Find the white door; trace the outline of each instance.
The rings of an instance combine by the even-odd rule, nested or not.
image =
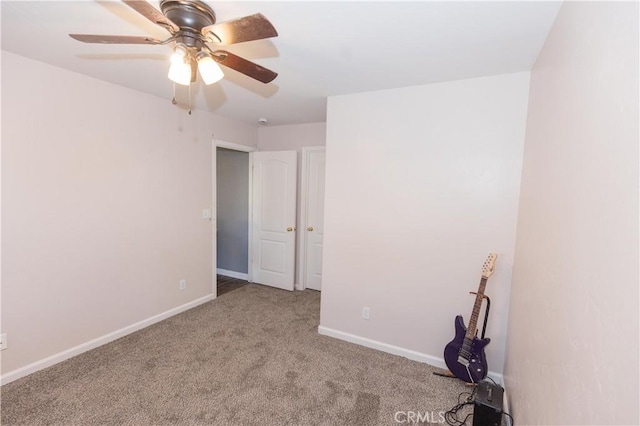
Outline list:
[[[307,217],[306,224],[306,248],[305,253],[306,257],[305,278],[306,287],[312,289],[321,290],[322,274],[322,264],[324,221],[325,165],[325,150],[315,150],[313,151],[308,151],[308,157],[306,162],[307,170],[307,206],[306,213]]]
[[[297,153],[293,151],[275,151],[273,152],[255,152],[251,154],[252,162],[252,173],[251,262],[252,278],[254,282],[288,290],[294,290],[295,239],[296,213],[296,183]]]

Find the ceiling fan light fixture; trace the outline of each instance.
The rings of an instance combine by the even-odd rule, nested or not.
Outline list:
[[[181,43],[177,43],[170,58],[171,65],[168,74],[168,78],[175,83],[182,85],[190,85],[191,81],[191,68],[189,56],[189,52],[186,46]]]
[[[168,74],[168,78],[172,81],[176,83],[181,85],[188,86],[191,84],[191,76],[192,72],[190,63],[187,63],[183,61],[176,61],[171,64]]]
[[[187,62],[186,60],[188,56],[188,51],[185,45],[181,44],[176,44],[174,51],[171,55],[170,58],[171,63],[173,64],[177,62]]]
[[[210,85],[219,81],[225,76],[219,65],[215,61],[209,53],[202,51],[197,54],[198,69],[203,80],[206,85]]]

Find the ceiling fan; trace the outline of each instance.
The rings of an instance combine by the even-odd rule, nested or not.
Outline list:
[[[208,44],[226,45],[274,37],[278,35],[272,24],[260,13],[216,24],[216,16],[212,8],[200,0],[160,0],[160,11],[144,0],[121,0],[126,4],[154,23],[168,30],[171,36],[164,40],[159,40],[149,37],[135,36],[77,34],[69,34],[72,38],[85,43],[166,45],[170,43],[175,43],[168,76],[175,83],[187,86],[196,81],[197,69],[206,85],[212,84],[222,79],[223,73],[218,64],[226,66],[265,84],[274,80],[278,74],[268,69],[225,50],[213,50]]]

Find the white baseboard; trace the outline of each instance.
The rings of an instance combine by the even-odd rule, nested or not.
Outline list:
[[[508,413],[512,415],[510,411],[509,400],[505,384],[502,384],[503,388],[504,388],[503,399],[503,412]],[[513,422],[511,417],[505,415],[507,424],[509,426],[513,426]]]
[[[218,268],[216,271],[218,275],[222,275],[228,277],[246,280],[248,281],[248,274],[246,273],[236,272]]]
[[[318,332],[319,334],[335,338],[388,353],[404,357],[416,361],[425,363],[446,370],[447,366],[443,358],[433,356],[408,349],[377,341],[337,330],[322,326],[318,326]],[[503,378],[501,374],[495,372],[489,371],[487,375],[500,384],[502,384]]]
[[[146,319],[87,342],[61,352],[4,374],[0,378],[0,385],[4,385],[23,377],[61,362],[75,356],[93,349],[137,331],[168,318],[193,308],[209,301],[215,299],[215,295],[211,294]]]

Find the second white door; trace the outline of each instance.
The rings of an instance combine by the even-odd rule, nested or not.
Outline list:
[[[254,282],[288,290],[294,290],[296,203],[297,153],[293,151],[275,151],[271,152],[255,152],[251,154],[252,166],[251,262],[252,280]]]
[[[323,239],[324,229],[324,203],[325,181],[325,151],[324,150],[311,150],[307,152],[304,159],[306,168],[307,178],[307,193],[306,220],[307,228],[302,232],[306,232],[305,271],[304,270],[306,287],[312,289],[321,290],[322,276]]]

